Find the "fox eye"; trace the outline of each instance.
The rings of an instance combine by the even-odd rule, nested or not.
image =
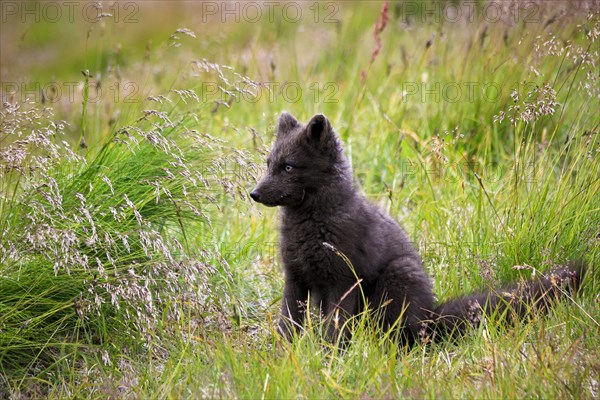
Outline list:
[[[284,170],[287,172],[291,172],[294,168],[294,167],[288,164],[285,164],[284,166]]]

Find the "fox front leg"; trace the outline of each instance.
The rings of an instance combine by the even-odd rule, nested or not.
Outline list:
[[[350,329],[347,323],[348,319],[353,316],[358,312],[359,288],[353,286],[350,290],[339,293],[332,293],[331,299],[324,310],[326,317],[327,327],[327,339],[333,343],[337,341],[340,335],[341,335],[343,339],[350,339],[351,335]]]
[[[281,317],[279,322],[278,331],[280,334],[290,340],[292,339],[294,333],[299,332],[303,327],[307,304],[308,290],[305,290],[292,280],[286,279],[281,309]]]

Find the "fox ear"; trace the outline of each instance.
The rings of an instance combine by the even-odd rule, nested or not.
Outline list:
[[[317,114],[311,118],[307,125],[306,131],[308,139],[315,142],[319,142],[323,141],[327,137],[328,137],[332,130],[329,120],[322,114]]]
[[[278,135],[287,133],[295,128],[300,126],[300,123],[290,114],[284,111],[279,118],[278,125],[277,133]]]

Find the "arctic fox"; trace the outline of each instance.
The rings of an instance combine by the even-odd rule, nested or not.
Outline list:
[[[303,327],[306,312],[313,305],[328,321],[327,336],[334,341],[340,333],[350,336],[344,321],[365,310],[371,310],[385,329],[396,328],[400,337],[409,343],[440,333],[463,333],[468,326],[476,326],[483,315],[496,311],[521,316],[532,306],[545,307],[549,299],[578,286],[585,269],[579,263],[556,270],[552,274],[522,286],[509,287],[486,293],[475,294],[446,302],[436,307],[430,281],[424,270],[421,259],[404,230],[392,219],[367,201],[355,186],[350,166],[344,155],[341,142],[325,115],[317,114],[305,126],[286,112],[279,117],[276,141],[267,161],[267,173],[250,195],[256,201],[265,205],[281,207],[280,246],[285,275],[285,285],[278,331],[289,338]]]

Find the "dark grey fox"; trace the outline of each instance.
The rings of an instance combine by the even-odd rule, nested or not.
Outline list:
[[[527,285],[511,287],[488,293],[476,294],[446,302],[436,307],[430,281],[424,270],[421,259],[404,230],[393,220],[367,201],[355,187],[350,166],[344,155],[341,142],[324,115],[316,115],[304,126],[289,114],[284,112],[279,119],[276,142],[267,160],[267,173],[250,195],[256,201],[268,206],[281,206],[281,254],[285,271],[285,284],[279,327],[280,333],[288,337],[303,327],[306,312],[311,305],[317,308],[328,321],[328,337],[333,340],[341,333],[350,334],[344,326],[347,318],[371,309],[385,329],[396,328],[402,339],[410,343],[440,333],[463,333],[468,326],[476,326],[483,315],[498,312],[521,316],[533,305],[545,307],[549,299],[578,286],[584,272],[582,263],[562,268]]]

